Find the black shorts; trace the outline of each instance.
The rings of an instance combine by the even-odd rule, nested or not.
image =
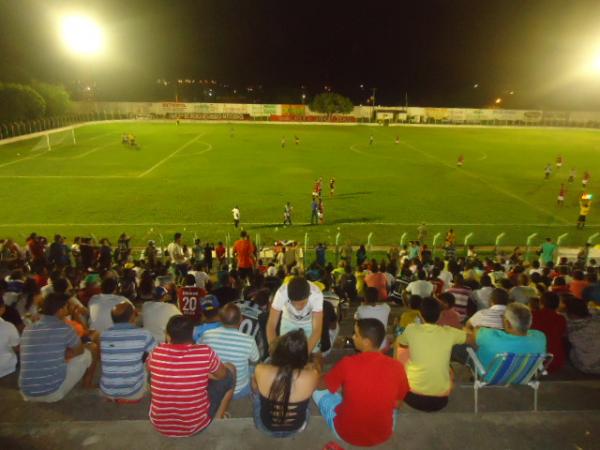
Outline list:
[[[226,368],[227,376],[221,380],[209,380],[207,391],[210,402],[209,413],[211,420],[213,420],[226,393],[234,387],[235,383],[234,375],[230,370]]]
[[[584,215],[580,215],[578,219],[578,222],[585,222],[586,220],[586,216]]]
[[[432,396],[417,394],[410,392],[404,397],[404,402],[413,408],[419,410],[427,412],[431,412],[438,411],[446,407],[448,403],[448,397]]]

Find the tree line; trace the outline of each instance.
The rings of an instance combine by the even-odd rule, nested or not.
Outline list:
[[[70,98],[64,86],[51,84],[37,81],[34,81],[30,84],[4,83],[0,81],[0,123],[7,123],[34,120],[46,117],[54,117],[61,116],[69,112],[70,106]]]

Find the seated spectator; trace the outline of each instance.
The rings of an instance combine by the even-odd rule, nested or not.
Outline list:
[[[354,316],[355,320],[370,318],[378,319],[384,326],[387,329],[389,317],[391,309],[387,303],[378,303],[379,293],[377,289],[373,287],[368,287],[365,292],[365,297],[363,302],[357,309]]]
[[[529,299],[537,296],[537,290],[529,285],[529,278],[526,274],[522,273],[517,276],[517,285],[510,289],[509,294],[510,299],[514,301],[525,305],[529,305]]]
[[[348,264],[344,264],[344,273],[340,277],[338,285],[343,293],[346,299],[351,302],[355,301],[357,297],[356,282],[356,278],[352,271],[352,267]]]
[[[194,342],[199,343],[204,333],[209,330],[224,326],[223,325],[220,314],[220,303],[217,297],[213,295],[207,295],[201,300],[202,322],[200,325],[195,326],[193,333]]]
[[[560,276],[556,276],[552,282],[551,289],[551,291],[557,293],[558,295],[562,294],[566,294],[570,292],[569,287],[564,277]]]
[[[206,289],[206,285],[210,280],[210,276],[205,272],[203,267],[203,263],[198,261],[194,265],[192,270],[188,271],[188,275],[193,275],[195,280],[195,286],[202,289]],[[186,285],[192,285],[187,282]]]
[[[248,362],[258,363],[260,355],[254,338],[238,330],[242,319],[240,308],[234,304],[226,304],[221,313],[222,322],[223,326],[204,332],[200,340],[200,344],[205,344],[211,347],[217,354],[223,363],[232,363],[236,369],[236,382],[233,399],[236,400],[247,396],[251,394],[250,379],[250,372],[252,372]]]
[[[84,346],[72,328],[63,321],[68,313],[68,296],[64,294],[52,293],[44,300],[41,319],[37,322],[26,327],[21,338],[21,368],[19,378],[19,385],[23,397],[26,401],[47,402],[56,402],[64,398],[83,377],[83,387],[91,387],[94,368],[93,359],[97,349],[96,345],[91,343]]]
[[[200,302],[203,297],[207,295],[207,291],[203,288],[198,287],[196,284],[196,278],[192,273],[188,272],[183,281],[184,286],[178,288],[177,291],[178,306],[183,315],[188,317],[195,323],[199,323],[202,315],[201,306]]]
[[[476,310],[475,302],[472,298],[473,292],[469,287],[464,284],[464,280],[461,274],[455,274],[453,286],[445,291],[452,293],[455,298],[455,304],[453,308],[459,315],[462,323]]]
[[[561,308],[566,313],[567,319],[567,335],[570,346],[569,356],[572,363],[576,368],[582,372],[590,374],[600,374],[600,316],[591,316],[584,302],[570,295],[561,296]]]
[[[270,362],[257,365],[252,382],[254,407],[253,411],[256,428],[274,437],[288,437],[305,429],[310,418],[309,402],[319,380],[319,373],[309,362],[309,357],[306,334],[301,330],[289,331],[278,339],[275,345]]]
[[[453,309],[455,303],[455,299],[453,294],[446,292],[438,296],[438,300],[440,303],[441,309],[440,316],[437,322],[438,325],[443,326],[448,326],[459,329],[463,328],[459,314]]]
[[[476,330],[477,357],[486,369],[490,364],[498,353],[511,353],[520,354],[533,353],[540,354],[546,352],[546,338],[544,334],[537,330],[530,330],[532,319],[531,313],[528,307],[517,303],[512,303],[506,307],[504,318],[504,330],[500,330],[492,328],[483,327]]]
[[[416,295],[422,298],[428,297],[432,295],[434,287],[428,280],[427,282],[427,276],[425,270],[419,270],[418,275],[418,279],[409,283],[405,290],[405,297],[408,297],[408,295]]]
[[[452,385],[450,377],[450,361],[452,349],[455,345],[465,344],[467,337],[465,331],[449,327],[436,325],[440,314],[440,305],[438,301],[429,297],[423,299],[420,306],[420,313],[425,323],[409,325],[401,336],[396,341],[396,358],[405,365],[410,387],[410,391],[404,399],[405,403],[416,409],[429,412],[437,411],[443,409],[447,404]]]
[[[166,328],[167,342],[158,345],[151,353],[147,363],[151,380],[151,394],[150,421],[158,432],[169,437],[186,437],[191,436],[203,430],[216,418],[223,418],[233,394],[235,383],[235,368],[229,365],[225,366],[213,350],[209,346],[193,344],[193,322],[181,315],[171,317]]]
[[[509,294],[506,290],[498,288],[494,288],[491,294],[491,302],[492,306],[486,309],[481,310],[477,312],[467,321],[466,326],[470,330],[481,327],[495,328],[500,330],[504,329],[504,316],[507,305],[509,301]]]
[[[115,294],[118,284],[115,278],[107,276],[102,282],[101,287],[102,293],[94,296],[90,298],[88,305],[90,320],[90,329],[97,331],[100,335],[106,330],[114,325],[112,321],[111,312],[113,307],[124,301],[130,302],[126,297],[120,296]]]
[[[408,300],[409,309],[403,313],[400,317],[399,324],[400,329],[403,330],[409,325],[415,323],[422,323],[422,319],[420,315],[420,308],[422,297],[415,295],[411,295]]]
[[[583,298],[583,292],[589,284],[588,280],[585,279],[584,272],[580,270],[576,270],[573,274],[573,280],[569,284],[569,290],[576,298],[581,299]]]
[[[16,354],[20,341],[19,333],[16,327],[11,323],[2,319],[6,309],[2,298],[0,296],[0,378],[15,372],[17,364],[17,358]]]
[[[242,317],[242,321],[239,328],[241,332],[254,337],[260,356],[261,361],[268,357],[268,348],[266,334],[266,327],[268,318],[270,291],[266,288],[262,288],[255,292],[250,299],[242,300],[234,302],[240,309]]]
[[[218,276],[219,286],[218,288],[212,290],[210,293],[216,296],[219,300],[220,305],[223,306],[228,303],[236,301],[240,299],[240,291],[235,286],[238,279],[237,271],[231,271],[229,272],[220,272]]]
[[[102,334],[100,340],[101,372],[100,389],[105,396],[117,402],[134,402],[140,400],[147,390],[147,376],[144,364],[147,357],[156,344],[154,339],[149,331],[135,326],[136,314],[135,310],[130,303],[122,302],[114,307],[111,313],[114,325]]]
[[[596,271],[592,270],[588,272],[587,279],[589,283],[587,287],[582,291],[582,297],[585,302],[593,302],[596,307],[600,306],[600,283],[598,283],[598,277]]]
[[[351,445],[362,446],[372,446],[380,444],[388,440],[393,432],[394,412],[407,393],[409,388],[405,371],[403,365],[378,351],[385,336],[385,329],[378,319],[362,319],[355,322],[353,339],[355,347],[360,353],[345,357],[332,368],[322,379],[319,386],[325,390],[316,391],[313,395],[313,399],[318,406],[323,417],[334,434]]]
[[[375,261],[371,266],[371,273],[365,276],[365,281],[366,287],[375,287],[378,291],[379,300],[382,301],[387,300],[388,296],[387,279],[384,273],[380,269]]]
[[[566,331],[567,326],[565,317],[557,313],[560,302],[558,295],[552,292],[545,292],[541,297],[541,309],[532,310],[532,322],[531,329],[542,331],[545,335],[547,340],[547,352],[554,354],[553,359],[547,370],[551,372],[557,371],[563,367],[566,359],[565,343]]]
[[[160,288],[156,289],[157,295],[163,296],[156,300],[145,301],[142,306],[142,318],[143,328],[149,331],[152,335],[157,344],[165,342],[166,336],[166,326],[171,317],[182,314],[172,300],[171,294],[167,291]]]

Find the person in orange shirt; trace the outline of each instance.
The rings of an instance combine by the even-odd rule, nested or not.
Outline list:
[[[236,256],[238,272],[241,278],[246,278],[251,275],[255,264],[255,255],[256,249],[254,245],[251,241],[246,231],[245,230],[240,233],[240,239],[235,242],[233,249],[234,256]]]
[[[580,270],[576,270],[573,274],[573,280],[569,284],[569,290],[576,298],[581,299],[583,298],[583,290],[590,284],[585,278],[584,272]]]

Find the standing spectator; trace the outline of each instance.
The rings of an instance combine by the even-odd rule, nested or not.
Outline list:
[[[225,263],[226,249],[221,241],[219,241],[215,249],[215,252],[219,267],[220,267]]]
[[[101,293],[90,298],[88,305],[90,320],[90,328],[101,334],[106,330],[114,325],[112,321],[111,312],[113,307],[124,301],[131,303],[126,297],[115,294],[118,284],[116,279],[108,276],[101,283]]]
[[[112,249],[109,241],[106,237],[100,240],[100,247],[98,252],[97,259],[98,269],[101,271],[106,271],[110,269],[112,265]]]
[[[450,359],[453,346],[466,343],[467,336],[465,331],[449,327],[436,325],[440,315],[440,305],[437,300],[429,297],[423,299],[419,310],[424,322],[423,324],[411,324],[407,326],[403,334],[397,339],[396,358],[405,365],[410,389],[404,400],[406,404],[416,409],[429,412],[441,410],[447,405],[449,396],[452,386],[450,374]]]
[[[144,258],[148,267],[151,269],[155,268],[157,263],[158,251],[154,240],[149,240],[146,247],[144,251]]]
[[[193,344],[193,324],[182,315],[171,317],[167,325],[167,342],[160,345],[153,350],[147,362],[151,377],[151,392],[150,421],[158,432],[169,437],[184,437],[191,436],[206,428],[216,418],[223,418],[232,396],[235,383],[235,369],[222,364],[215,352],[209,346]]]
[[[365,278],[365,283],[367,287],[373,287],[377,289],[380,302],[388,299],[387,283],[387,279],[384,273],[380,271],[378,266],[375,261],[372,265],[371,272]]]
[[[50,245],[48,253],[48,264],[56,266],[60,268],[67,266],[70,263],[68,247],[64,243],[65,238],[58,234],[54,236],[54,242]]]
[[[356,253],[356,261],[357,267],[361,267],[366,260],[367,258],[367,253],[364,244],[361,244],[358,249]]]
[[[254,406],[253,411],[254,421],[256,428],[274,437],[288,437],[306,429],[310,418],[309,402],[319,380],[319,372],[309,364],[309,357],[306,336],[302,330],[289,331],[278,339],[271,358],[269,362],[257,365],[252,384],[254,393],[253,400]]]
[[[528,307],[518,303],[512,303],[506,307],[504,318],[504,330],[500,330],[486,327],[479,328],[476,332],[477,355],[484,368],[488,368],[490,364],[498,353],[510,353],[521,354],[534,353],[541,354],[546,352],[546,338],[544,334],[537,330],[530,330],[532,319],[531,313]]]
[[[211,243],[207,242],[204,248],[204,264],[208,273],[212,272],[213,260],[213,255],[214,245]]]
[[[308,352],[320,353],[319,343],[321,339],[323,323],[323,295],[317,286],[301,277],[293,277],[289,283],[281,286],[277,291],[271,306],[267,326],[267,335],[269,346],[274,346],[277,335],[277,325],[281,317],[280,335],[296,329],[303,329],[308,338]]]
[[[558,248],[556,244],[552,242],[552,238],[548,237],[541,247],[539,252],[542,265],[546,266],[549,263],[553,263],[555,258],[555,254]]]
[[[256,249],[250,238],[244,229],[240,234],[240,239],[235,242],[233,249],[233,253],[237,260],[237,266],[240,277],[244,279],[251,275],[255,262],[255,255]]]
[[[174,234],[174,238],[173,242],[169,243],[167,247],[167,251],[171,262],[175,265],[177,272],[178,276],[182,277],[187,274],[187,261],[181,244],[182,240],[182,234],[178,232]]]
[[[230,363],[234,365],[236,369],[236,384],[234,390],[234,399],[239,399],[247,396],[251,394],[250,379],[250,373],[249,362],[258,363],[260,355],[256,343],[253,337],[239,331],[242,318],[240,308],[234,304],[227,304],[222,311],[222,320],[223,326],[218,328],[206,331],[201,338],[200,343],[210,346],[224,363]]]
[[[20,337],[16,327],[11,323],[5,320],[1,317],[6,313],[6,308],[1,297],[0,298],[0,378],[15,372],[17,364],[17,358],[16,354],[20,341]]]
[[[572,363],[577,369],[584,373],[593,374],[600,374],[600,316],[591,316],[584,302],[570,295],[561,296],[562,308],[567,315],[567,335],[570,346],[569,356]]]
[[[478,311],[467,321],[466,326],[468,329],[473,330],[480,327],[485,327],[503,330],[504,328],[504,316],[509,300],[509,295],[504,289],[496,288],[491,293],[491,299],[492,307]]]
[[[315,392],[312,397],[331,430],[349,444],[360,446],[372,446],[380,444],[388,440],[393,432],[394,411],[407,394],[409,387],[404,367],[398,362],[378,351],[385,336],[385,328],[378,319],[362,319],[355,322],[353,340],[354,346],[361,353],[345,357],[332,368],[322,379],[319,387],[324,389]]]
[[[569,284],[569,290],[576,298],[581,299],[583,298],[583,293],[585,289],[589,284],[588,280],[586,280],[583,271],[579,270],[575,270],[573,273],[573,280]]]
[[[130,241],[132,239],[122,232],[117,243],[116,255],[116,259],[119,264],[124,264],[128,259],[131,254]]]
[[[327,247],[322,243],[318,243],[318,244],[315,250],[316,256],[316,262],[319,267],[324,268],[326,264],[326,253]]]
[[[101,366],[102,370],[100,381],[100,389],[105,396],[116,401],[136,401],[141,399],[147,390],[147,376],[144,362],[156,343],[150,332],[135,326],[136,313],[134,308],[129,302],[122,302],[115,306],[111,313],[114,325],[103,333],[100,339]]]
[[[83,377],[85,387],[91,387],[92,378],[95,366],[92,353],[96,353],[97,349],[96,345],[91,343],[84,346],[71,326],[67,325],[64,320],[68,313],[68,296],[64,294],[52,293],[45,299],[42,309],[42,316],[40,320],[32,325],[26,327],[21,338],[21,368],[19,378],[19,385],[23,397],[26,401],[49,402],[59,401],[65,397]]]
[[[564,366],[566,358],[566,353],[564,341],[566,336],[567,327],[566,318],[557,312],[560,302],[558,294],[550,292],[544,292],[541,298],[541,302],[542,308],[532,311],[532,322],[531,329],[542,331],[546,335],[548,352],[553,354],[553,359],[548,368],[551,373],[560,369]]]

